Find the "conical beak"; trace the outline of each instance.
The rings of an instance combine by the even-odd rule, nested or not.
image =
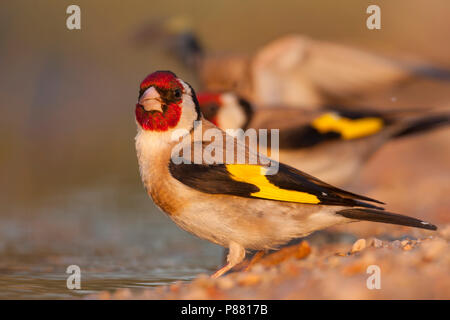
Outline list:
[[[162,104],[160,95],[158,92],[154,87],[149,87],[143,94],[139,100],[138,103],[143,106],[143,108],[147,111],[156,111],[163,112],[162,108]]]

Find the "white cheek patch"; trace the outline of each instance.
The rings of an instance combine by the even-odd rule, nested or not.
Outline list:
[[[240,105],[238,99],[232,94],[223,94],[221,97],[222,105],[219,109],[217,116],[217,120],[219,125],[222,129],[235,129],[242,128],[246,122],[246,115],[244,111]]]
[[[194,121],[197,120],[198,116],[195,104],[191,96],[192,92],[190,88],[186,83],[181,80],[178,81],[183,85],[184,92],[182,97],[181,110],[181,114],[180,121],[174,129],[184,129],[189,131],[192,129]]]

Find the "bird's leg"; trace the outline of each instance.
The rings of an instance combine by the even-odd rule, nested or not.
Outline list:
[[[227,258],[227,264],[223,267],[215,272],[211,277],[213,278],[217,278],[219,277],[231,269],[245,258],[245,248],[238,244],[232,241],[229,244],[229,252]]]
[[[248,264],[244,269],[245,272],[249,271],[251,267],[259,261],[260,261],[262,257],[266,254],[266,251],[264,250],[260,250],[262,251],[258,251],[252,258]]]
[[[221,264],[226,264],[227,262],[227,258],[229,251],[229,249],[228,248],[224,248],[223,251],[222,255]]]

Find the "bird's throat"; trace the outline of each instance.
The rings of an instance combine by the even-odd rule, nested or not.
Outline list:
[[[154,111],[145,111],[143,107],[138,103],[135,110],[136,120],[139,124],[144,130],[155,131],[166,131],[172,128],[176,127],[181,117],[181,107],[176,104],[171,104],[164,108],[164,112]]]

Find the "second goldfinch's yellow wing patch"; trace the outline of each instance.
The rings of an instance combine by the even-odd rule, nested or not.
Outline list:
[[[360,138],[374,134],[380,131],[383,127],[383,119],[375,117],[368,117],[357,119],[352,119],[340,116],[338,113],[328,112],[315,119],[311,124],[313,128],[317,129],[321,133],[335,132],[340,134],[342,138],[346,140]]]
[[[251,184],[259,188],[259,191],[249,194],[254,197],[274,200],[283,201],[316,204],[320,203],[320,201],[316,195],[298,191],[283,189],[270,182],[267,174],[268,170],[266,167],[257,165],[235,164],[227,164],[226,167],[227,171],[231,174],[231,178],[236,181],[247,183]]]
[[[361,111],[340,109],[336,107],[325,112],[320,112],[311,119],[306,124],[280,130],[279,141],[279,147],[283,149],[297,149],[313,147],[331,141],[359,139],[369,137],[379,133],[389,125],[390,121],[377,112],[368,110]]]

